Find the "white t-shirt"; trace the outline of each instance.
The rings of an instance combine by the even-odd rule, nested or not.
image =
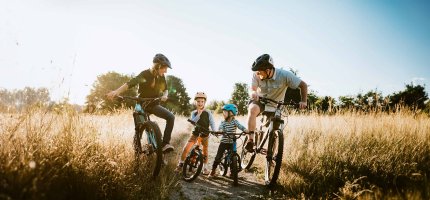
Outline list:
[[[285,94],[288,87],[294,89],[298,87],[301,81],[302,80],[289,71],[283,70],[284,69],[275,68],[274,74],[271,79],[262,80],[253,72],[252,85],[253,87],[257,87],[257,95],[262,96],[278,101],[284,100]],[[265,105],[265,111],[273,112],[276,108],[276,104],[270,103]]]

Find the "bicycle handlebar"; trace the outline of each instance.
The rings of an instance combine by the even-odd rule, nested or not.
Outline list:
[[[239,134],[239,137],[247,133],[243,132],[239,133],[236,133],[226,134],[226,132],[220,131],[211,131],[203,127],[202,127],[195,122],[190,119],[187,119],[187,121],[191,123],[193,125],[202,129],[204,130],[202,131],[209,132],[211,134],[216,135],[214,136],[221,135],[227,135],[229,137],[238,136]]]
[[[126,99],[133,100],[138,102],[153,101],[157,101],[161,99],[157,97],[155,98],[145,98],[130,96],[118,96],[116,97],[122,100]]]
[[[293,101],[288,102],[282,101],[278,101],[268,98],[261,96],[257,96],[259,97],[259,101],[263,103],[267,103],[270,102],[274,103],[278,105],[282,105],[286,106],[290,105],[295,107],[296,108],[300,107],[299,106],[299,103],[297,103]]]

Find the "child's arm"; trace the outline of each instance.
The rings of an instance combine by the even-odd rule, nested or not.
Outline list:
[[[193,110],[195,111],[192,111],[190,118],[192,121],[197,122],[199,120],[200,116],[200,115],[197,114],[197,110]]]
[[[235,120],[236,126],[241,130],[246,133],[250,132],[246,129],[247,128],[238,122],[240,121]]]
[[[225,124],[222,122],[221,122],[218,129],[219,132],[223,132],[224,130],[223,126],[224,127],[223,125]]]
[[[215,127],[216,129],[216,127],[214,119],[212,113],[208,111],[209,116],[209,120],[210,126],[212,131],[216,131]]]

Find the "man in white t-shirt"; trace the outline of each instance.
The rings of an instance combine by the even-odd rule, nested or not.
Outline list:
[[[300,109],[303,109],[307,107],[307,84],[291,72],[278,68],[274,68],[273,60],[271,56],[267,54],[263,54],[256,59],[252,66],[253,75],[251,89],[251,99],[248,106],[248,130],[250,130],[250,136],[248,142],[245,147],[248,151],[253,151],[253,140],[254,136],[253,132],[256,128],[256,118],[262,111],[270,112],[274,112],[276,105],[270,104],[263,105],[259,100],[259,96],[263,96],[277,101],[281,101],[284,99],[287,88],[291,88],[293,89],[300,88],[301,98],[299,105]]]

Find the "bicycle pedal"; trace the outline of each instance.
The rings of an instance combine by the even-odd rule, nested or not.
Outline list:
[[[154,149],[152,145],[151,144],[147,144],[146,146],[145,144],[145,149],[143,151],[144,154],[149,155],[153,153],[154,151]]]
[[[155,152],[152,150],[145,150],[144,149],[143,154],[148,155],[152,154],[153,153]]]
[[[267,155],[267,150],[264,148],[260,149],[260,152],[259,153],[263,155]]]

